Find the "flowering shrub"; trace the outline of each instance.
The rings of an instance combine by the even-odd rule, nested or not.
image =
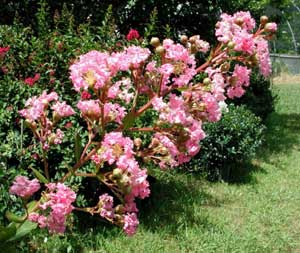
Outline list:
[[[51,233],[63,233],[68,216],[74,209],[98,215],[122,228],[129,235],[133,235],[138,225],[136,199],[143,199],[149,196],[150,192],[146,169],[143,165],[149,161],[159,165],[161,169],[177,166],[188,161],[200,151],[199,141],[205,138],[205,133],[202,128],[202,122],[215,122],[221,119],[222,112],[221,108],[227,98],[241,97],[249,85],[249,76],[252,68],[258,65],[263,75],[268,76],[271,70],[267,41],[276,29],[276,25],[268,22],[264,16],[257,31],[253,33],[255,22],[248,12],[238,12],[232,16],[222,13],[221,21],[217,23],[216,34],[219,44],[211,50],[206,62],[202,63],[197,61],[196,54],[208,52],[210,45],[197,35],[191,37],[181,36],[181,43],[176,43],[170,39],[166,39],[161,42],[158,38],[152,38],[150,44],[154,47],[153,51],[133,44],[117,52],[101,52],[94,50],[82,55],[70,66],[70,75],[75,91],[79,93],[81,98],[76,105],[87,130],[80,132],[86,140],[82,149],[77,149],[75,164],[60,178],[50,176],[48,157],[52,148],[60,144],[64,137],[64,131],[58,127],[58,123],[64,118],[75,114],[75,110],[64,101],[60,102],[58,94],[54,91],[30,98],[25,102],[25,109],[20,110],[20,115],[26,119],[27,126],[31,129],[43,155],[44,174],[32,168],[35,175],[45,186],[40,199],[27,213],[26,219],[36,222],[41,228],[47,227]],[[83,207],[72,206],[77,194],[66,184],[71,177],[93,177],[106,186],[109,191],[99,196],[99,201],[95,206]],[[150,126],[138,127],[134,121],[149,109],[153,109],[157,114]],[[28,201],[28,193],[36,192],[36,183],[27,179],[23,179],[25,195],[12,187],[11,192]],[[150,142],[137,138],[132,138],[133,133],[150,132],[152,136]],[[89,162],[93,164],[88,169],[84,166]],[[18,179],[14,185],[19,185]]]

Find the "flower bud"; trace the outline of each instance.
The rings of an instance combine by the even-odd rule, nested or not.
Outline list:
[[[120,185],[123,186],[127,186],[130,182],[130,177],[124,174],[123,174],[119,182]]]
[[[229,49],[233,49],[235,47],[235,43],[231,41],[230,42],[229,41],[227,45]]]
[[[150,147],[153,148],[157,147],[160,143],[158,139],[157,138],[153,138],[151,142]]]
[[[159,153],[163,156],[165,156],[169,154],[169,152],[167,148],[166,147],[162,147],[159,151]]]
[[[235,24],[239,25],[239,26],[243,25],[244,21],[243,19],[239,17],[240,18],[236,18],[235,20]]]
[[[123,171],[121,169],[117,168],[113,170],[113,178],[118,180],[119,179],[122,177],[122,173]]]
[[[231,85],[231,86],[235,86],[237,82],[238,78],[238,77],[233,76],[229,78],[231,79],[229,81]]]
[[[267,23],[264,28],[264,29],[266,32],[270,32],[273,33],[277,31],[277,24],[275,23]]]
[[[49,105],[49,101],[47,99],[43,99],[42,102],[45,107],[47,107]]]
[[[35,122],[33,122],[28,119],[26,119],[25,122],[25,126],[29,127],[30,128],[36,129],[37,126]]]
[[[185,45],[188,41],[188,37],[186,35],[182,35],[180,38],[181,43]]]
[[[160,41],[159,38],[155,37],[152,37],[150,43],[152,46],[156,48],[157,47],[160,45]]]
[[[199,111],[205,111],[206,109],[206,104],[202,102],[200,103],[198,109],[199,107]]]
[[[250,60],[253,66],[254,64],[254,66],[258,65],[258,61],[259,61],[257,54],[253,54],[252,56],[251,54]]]
[[[55,111],[53,113],[53,122],[58,122],[61,118],[59,114]]]
[[[142,144],[142,140],[139,138],[135,138],[134,141],[134,145],[138,148],[140,148]]]
[[[192,54],[196,54],[198,50],[196,45],[194,44],[192,44],[191,47],[191,52]]]
[[[164,47],[162,46],[158,46],[157,48],[156,46],[155,52],[159,54],[163,54],[165,51]]]
[[[264,25],[268,22],[268,17],[266,16],[261,16],[260,18],[260,22],[263,26]]]
[[[221,70],[222,72],[226,72],[229,71],[230,67],[230,63],[228,62],[226,62],[221,65]]]
[[[115,212],[119,214],[124,214],[125,210],[124,206],[122,205],[117,205],[115,208]]]
[[[204,78],[203,83],[205,85],[210,85],[211,83],[211,79],[207,77],[208,78]]]
[[[48,143],[50,144],[54,144],[54,142],[56,138],[56,134],[54,133],[52,133],[48,138]]]
[[[193,36],[189,38],[189,42],[193,44],[196,42],[197,38],[196,36]]]

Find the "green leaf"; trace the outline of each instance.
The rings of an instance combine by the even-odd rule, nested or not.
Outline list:
[[[23,237],[29,233],[33,230],[37,228],[37,223],[36,223],[26,220],[17,230],[15,236],[14,236],[7,241],[14,241],[19,239]]]
[[[16,228],[15,223],[11,223],[6,227],[2,227],[1,225],[0,230],[0,242],[4,242],[13,237],[16,233]]]
[[[124,130],[128,129],[129,128],[134,124],[135,118],[135,113],[132,111],[128,113],[124,118],[123,122]]]
[[[36,205],[38,202],[34,200],[35,201],[32,201],[28,203],[27,202],[26,208],[27,206],[28,213],[31,213],[36,206]]]
[[[75,156],[76,162],[78,162],[80,158],[82,150],[83,149],[81,143],[82,143],[81,136],[80,136],[78,131],[76,131],[75,136],[75,148],[74,153],[75,151]]]
[[[9,211],[8,210],[5,214],[6,218],[10,221],[14,222],[21,223],[26,219],[26,215],[20,216],[13,213]]]
[[[35,175],[40,181],[41,182],[46,184],[50,182],[37,170],[33,168],[31,168]]]

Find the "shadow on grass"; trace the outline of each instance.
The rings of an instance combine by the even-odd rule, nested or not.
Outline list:
[[[203,184],[204,184],[203,180],[197,179],[189,175],[179,175],[169,180],[161,180],[154,182],[151,188],[152,190],[150,198],[145,200],[140,203],[140,220],[143,227],[147,230],[155,232],[162,230],[167,233],[174,235],[181,233],[183,228],[187,227],[198,226],[210,228],[214,225],[209,222],[207,214],[201,211],[201,206],[219,206],[223,204],[223,200],[218,199],[205,191]]]
[[[209,223],[207,214],[201,213],[201,206],[221,206],[225,201],[214,197],[205,191],[203,179],[198,179],[191,175],[178,174],[172,175],[168,175],[163,175],[158,179],[151,180],[151,193],[150,197],[140,201],[137,203],[139,210],[139,219],[141,226],[145,229],[155,233],[163,230],[164,232],[172,235],[181,233],[183,227],[201,226],[208,229],[215,225]],[[92,216],[88,214],[79,212],[74,212],[78,221],[76,225],[77,232],[84,233],[91,230],[94,235],[101,233],[102,238],[110,238],[113,236],[118,236],[122,233],[121,229],[116,227],[105,221],[96,215]]]
[[[265,174],[267,173],[256,161],[250,162],[250,161],[246,163],[236,164],[237,165],[231,167],[229,173],[229,175],[226,181],[230,184],[238,184],[236,185],[243,184],[249,184],[254,185],[258,183],[258,182],[257,178],[253,175],[256,173],[261,173]]]
[[[285,114],[274,112],[268,116],[268,118],[265,123],[267,127],[265,138],[265,141],[262,147],[258,150],[257,155],[259,159],[269,163],[275,162],[277,160],[273,161],[274,155],[286,154],[290,151],[295,148],[300,149],[300,114]],[[267,173],[260,165],[256,160],[253,163],[249,162],[242,164],[236,164],[223,173],[223,180],[229,183],[238,184],[256,184],[258,179],[253,175],[257,172],[262,173]]]
[[[272,154],[287,153],[292,149],[296,147],[299,148],[300,141],[299,136],[300,138],[300,114],[284,114],[275,112],[271,114],[268,118],[266,122],[267,128],[268,126],[266,137],[266,141],[261,153],[259,155],[267,160]]]

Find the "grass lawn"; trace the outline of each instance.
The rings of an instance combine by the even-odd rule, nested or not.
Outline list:
[[[101,223],[96,224],[97,219],[84,218],[85,223],[62,237],[55,236],[49,237],[46,232],[37,231],[30,239],[30,249],[38,249],[42,252],[167,252],[173,253],[178,252],[300,252],[300,84],[286,84],[274,86],[279,98],[275,112],[268,118],[267,123],[269,129],[264,147],[259,151],[258,158],[244,171],[249,171],[232,183],[209,183],[202,179],[191,175],[170,173],[160,173],[153,189],[151,198],[141,203],[140,218],[140,225],[137,234],[133,237],[127,237],[117,228]]]

